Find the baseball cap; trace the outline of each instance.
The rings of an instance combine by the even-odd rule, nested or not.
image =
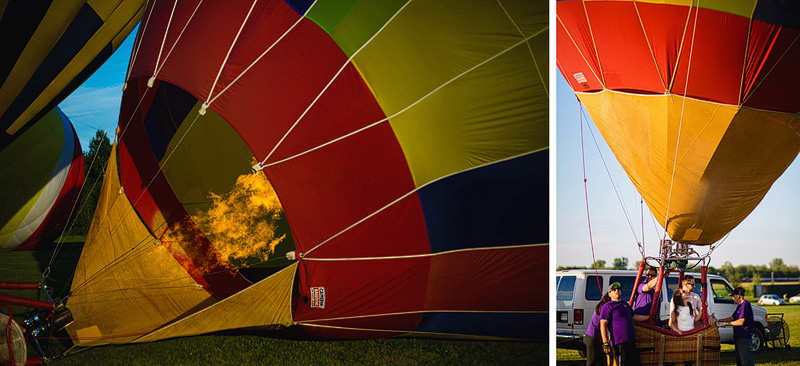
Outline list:
[[[610,285],[610,289],[616,288],[620,288],[621,286],[619,282],[615,282]]]
[[[743,296],[745,295],[745,291],[744,288],[740,287],[736,287],[731,293],[731,297],[733,295],[738,295]]]

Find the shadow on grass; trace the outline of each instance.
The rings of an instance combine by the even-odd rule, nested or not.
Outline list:
[[[66,295],[81,253],[85,239],[80,237],[74,238],[67,238],[61,242],[59,250],[56,252],[57,241],[50,243],[39,248],[33,252],[33,258],[37,262],[40,273],[44,273],[49,269],[46,284],[53,288],[53,297],[60,297]]]

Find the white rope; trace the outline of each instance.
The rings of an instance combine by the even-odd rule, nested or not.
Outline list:
[[[156,5],[157,0],[153,0],[151,10],[147,15],[143,26],[141,30],[141,37],[136,39],[135,44],[129,64],[126,75],[125,80],[126,85],[129,78],[134,64],[138,55],[138,52],[141,46],[141,43],[147,30],[150,18]]]
[[[675,60],[675,64],[672,70],[677,70],[681,57],[683,51],[683,47],[691,18],[693,7],[689,6],[689,12],[687,15],[683,33],[682,34],[681,40]],[[675,81],[677,77],[677,72],[673,72],[669,83],[668,90],[672,90]]]
[[[241,24],[237,33],[219,69],[215,79],[210,89],[209,95],[207,99],[211,100],[210,99],[213,93],[213,91],[218,81],[221,74],[224,69],[228,59],[234,47],[237,42],[239,37],[255,6],[258,0],[254,0],[245,18]],[[210,103],[205,103],[206,106]]]
[[[173,43],[170,49],[159,66],[155,69],[154,75],[158,75],[173,51],[187,28],[189,24],[192,20],[203,1],[204,0],[200,0],[184,26],[176,39]]]
[[[651,44],[647,35],[647,33],[637,5],[636,0],[633,0],[633,5],[637,15],[646,43],[655,67],[657,72],[658,77],[662,84],[662,87],[665,91],[665,93],[670,93],[666,86],[657,61]]]
[[[406,259],[431,257],[442,256],[454,253],[465,252],[488,251],[512,249],[525,248],[530,248],[544,246],[549,246],[549,243],[540,243],[538,244],[527,244],[511,246],[505,246],[483,247],[458,249],[440,252],[403,255],[374,257],[350,257],[328,258],[308,258],[304,255],[303,260],[312,261],[362,261],[383,260]]]
[[[697,22],[700,13],[698,11],[695,18],[688,62],[686,76],[686,80],[684,86],[682,107],[680,116],[678,132],[674,157],[667,204],[665,214],[663,239],[667,237],[669,224],[669,212],[671,204],[672,193],[674,186],[674,180],[677,167],[678,155],[681,137],[682,125],[687,97],[688,85],[691,65],[693,54],[693,48],[696,36]],[[700,0],[698,0],[697,7],[699,10]]]
[[[636,232],[625,203],[620,186],[617,179],[607,164],[598,142],[590,124],[588,122],[589,118],[586,115],[586,124],[602,162],[619,202],[635,240],[638,244],[642,242],[639,238]],[[586,114],[585,110],[581,109],[580,114]]]
[[[315,0],[303,15],[298,18],[294,24],[290,27],[277,39],[258,57],[249,65],[245,69],[214,97],[209,99],[206,103],[208,106],[212,103],[231,87],[235,83],[256,64],[271,50],[287,35],[303,20],[305,16],[313,7],[316,4],[317,0]]]
[[[171,23],[175,10],[177,3],[178,0],[175,0],[173,6],[164,34],[157,59],[154,68],[154,70],[158,69],[158,65],[159,65],[165,42],[170,29]]]
[[[604,89],[606,88],[606,84],[604,76],[602,69],[602,65],[600,61],[599,54],[597,50],[597,47],[592,28],[589,18],[587,8],[586,10],[585,0],[582,0],[581,2],[584,9],[584,13],[587,24],[592,41],[592,43],[595,53],[597,65],[599,69],[601,78],[597,78],[602,84]]]
[[[589,61],[577,45],[577,43],[571,34],[563,23],[560,17],[557,16],[557,19],[568,36],[570,40],[575,47],[575,48],[579,53],[581,57],[586,65],[590,65]],[[600,77],[591,66],[589,69],[591,72],[599,82],[603,83],[603,81]],[[562,67],[561,70],[565,70]],[[605,85],[602,86],[605,88]]]
[[[351,62],[353,58],[383,31],[392,21],[398,14],[402,12],[405,7],[413,0],[409,0],[388,19],[379,30],[374,33],[365,43],[348,58],[333,77],[329,81],[326,86],[322,89],[311,103],[307,107],[294,123],[285,133],[282,137],[262,161],[261,166],[265,163],[293,130],[310,110],[338,77]]]
[[[537,61],[532,48],[530,44],[528,44],[528,50],[530,54],[536,70],[538,74],[547,98],[549,99],[549,91],[547,87],[546,88],[547,83],[545,81],[540,68]],[[496,0],[498,4],[505,14],[511,23],[522,37],[525,37],[524,31],[522,30],[505,7],[500,0]]]
[[[772,66],[756,85],[751,89],[746,98],[740,101],[739,105],[743,105],[755,92],[767,78],[774,70],[778,64],[795,45],[800,37],[799,33],[794,39],[790,45],[784,51],[779,58]],[[744,69],[743,71],[743,79],[744,77]],[[799,112],[794,114],[800,114],[800,110]]]
[[[335,234],[303,253],[303,259],[309,259],[305,257],[318,248],[366,221],[372,217],[385,210],[425,187],[453,176],[483,167],[497,164],[520,157],[535,153],[547,149],[548,148],[533,151],[499,160],[486,164],[472,167],[446,175],[430,181],[409,191],[396,199],[380,208]]]
[[[405,112],[443,88],[476,69],[508,52],[518,46],[525,43],[531,39],[545,31],[547,29],[543,29],[489,58],[454,77],[439,86],[401,110],[388,117],[384,118],[364,127],[317,146],[305,151],[278,161],[267,164],[263,164],[266,160],[260,164],[264,167],[276,165],[299,157],[339,141],[390,120]]]
[[[361,329],[359,328],[355,328],[332,326],[312,323],[317,322],[369,318],[378,317],[414,314],[431,313],[439,313],[443,312],[450,313],[480,313],[503,314],[518,314],[522,313],[526,314],[545,313],[549,311],[521,310],[516,311],[512,310],[487,310],[435,309],[425,309],[423,310],[416,310],[400,312],[380,313],[348,316],[324,318],[312,319],[300,321],[298,324],[321,327],[328,327],[346,329]],[[365,329],[363,330],[383,331],[385,330]],[[402,331],[405,333],[408,331]]]

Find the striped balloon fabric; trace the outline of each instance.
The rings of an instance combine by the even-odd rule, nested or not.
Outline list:
[[[63,233],[71,213],[77,213],[76,205],[84,179],[84,161],[79,141],[70,120],[56,107],[4,149],[0,150],[0,178],[0,214],[0,250],[25,250],[41,248]]]
[[[10,0],[0,2],[0,35],[4,41],[0,55],[0,149],[4,148],[25,130],[52,110],[93,73],[119,46],[139,22],[145,9],[145,0]]]

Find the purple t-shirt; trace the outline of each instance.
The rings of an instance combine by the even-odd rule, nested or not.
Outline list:
[[[609,321],[608,327],[611,335],[610,342],[612,346],[626,342],[630,342],[634,341],[634,327],[632,319],[633,311],[626,301],[611,301],[603,305],[600,314],[600,318]]]
[[[600,322],[600,316],[596,312],[592,311],[592,315],[591,320],[586,332],[586,335],[594,338],[601,339],[601,336],[599,328]]]
[[[748,339],[752,337],[752,331],[754,324],[754,318],[751,305],[747,300],[743,300],[743,302],[737,306],[732,316],[734,321],[741,318],[745,318],[745,323],[741,326],[734,326],[734,338],[746,338]]]
[[[643,288],[647,282],[643,282],[638,285],[637,290],[638,294],[634,306],[634,313],[638,315],[644,315],[649,316],[654,298],[655,288],[651,289],[650,291],[644,292]],[[660,319],[660,306],[656,306],[656,315],[657,319]]]

